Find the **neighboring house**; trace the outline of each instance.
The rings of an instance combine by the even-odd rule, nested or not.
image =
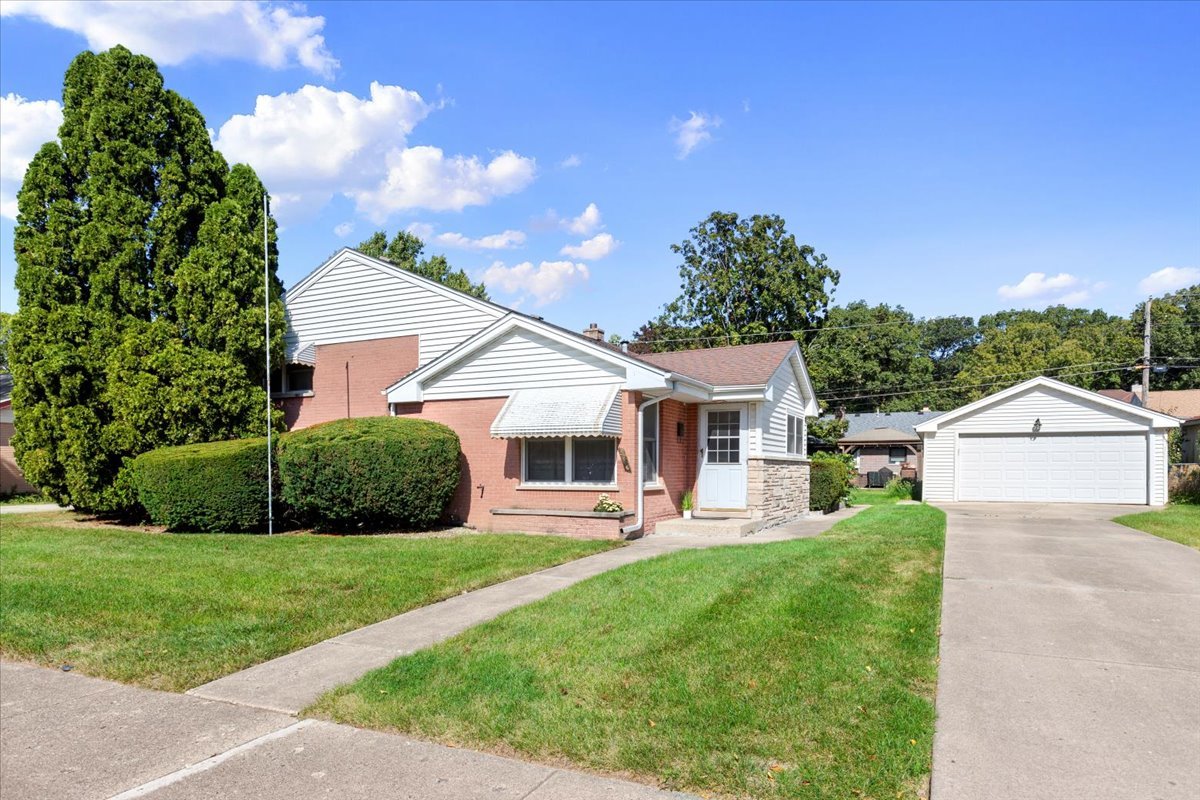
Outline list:
[[[29,493],[37,490],[27,482],[16,462],[11,444],[11,440],[14,430],[14,416],[11,402],[12,384],[11,374],[0,371],[0,494]]]
[[[886,468],[897,475],[904,473],[910,477],[919,478],[922,471],[922,443],[915,431],[915,426],[943,413],[924,409],[920,411],[876,412],[824,415],[821,420],[844,419],[849,423],[846,432],[837,442],[838,450],[855,455],[857,474],[856,485],[867,486],[868,474]]]
[[[1181,458],[1183,463],[1200,463],[1200,388],[1188,390],[1151,390],[1148,394],[1147,408],[1179,418],[1181,422]],[[1139,406],[1143,405],[1141,397],[1141,384],[1135,384],[1129,391],[1121,390],[1101,390],[1101,394]]]
[[[930,501],[980,501],[1114,503],[1162,505],[1167,501],[1167,434],[1181,423],[1175,417],[1045,377],[1037,377],[915,426],[924,443],[924,499]]]
[[[463,449],[462,480],[448,512],[454,519],[484,530],[528,530],[603,536],[634,536],[653,530],[658,521],[679,517],[683,492],[694,491],[697,514],[744,517],[767,525],[808,511],[808,472],[805,417],[817,413],[816,401],[799,347],[789,342],[645,355],[630,354],[603,342],[603,332],[594,326],[581,335],[462,293],[348,248],[341,251],[287,292],[287,365],[275,376],[272,395],[285,410],[289,429],[340,418],[389,414],[420,417],[445,423],[459,434]],[[601,492],[624,505],[624,513],[603,515],[592,511]]]

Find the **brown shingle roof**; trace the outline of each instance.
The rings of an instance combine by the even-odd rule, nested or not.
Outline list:
[[[758,386],[765,385],[795,345],[794,341],[777,342],[718,347],[662,353],[636,354],[636,358],[646,361],[655,366],[693,378],[714,386]]]
[[[1131,391],[1122,389],[1100,389],[1097,393],[1109,398],[1136,405],[1140,405],[1140,400]]]
[[[1149,409],[1181,418],[1188,418],[1200,416],[1200,389],[1188,389],[1186,390],[1174,390],[1150,391],[1147,405]]]

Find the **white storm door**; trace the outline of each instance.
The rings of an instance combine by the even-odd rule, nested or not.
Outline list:
[[[698,485],[698,507],[703,510],[745,510],[747,501],[747,434],[748,420],[747,407],[742,404],[707,406],[700,408],[700,434],[701,464]]]

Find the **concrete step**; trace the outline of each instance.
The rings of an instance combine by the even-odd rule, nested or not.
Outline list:
[[[760,528],[764,522],[760,520],[737,518],[695,518],[688,520],[678,518],[659,522],[655,526],[655,536],[672,536],[676,535],[687,536],[725,536],[738,537],[750,535]]]

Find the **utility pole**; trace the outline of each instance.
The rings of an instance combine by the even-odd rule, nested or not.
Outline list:
[[[1151,299],[1149,298],[1145,301],[1144,310],[1144,337],[1141,394],[1142,406],[1148,408],[1149,398],[1149,386],[1151,370]]]

